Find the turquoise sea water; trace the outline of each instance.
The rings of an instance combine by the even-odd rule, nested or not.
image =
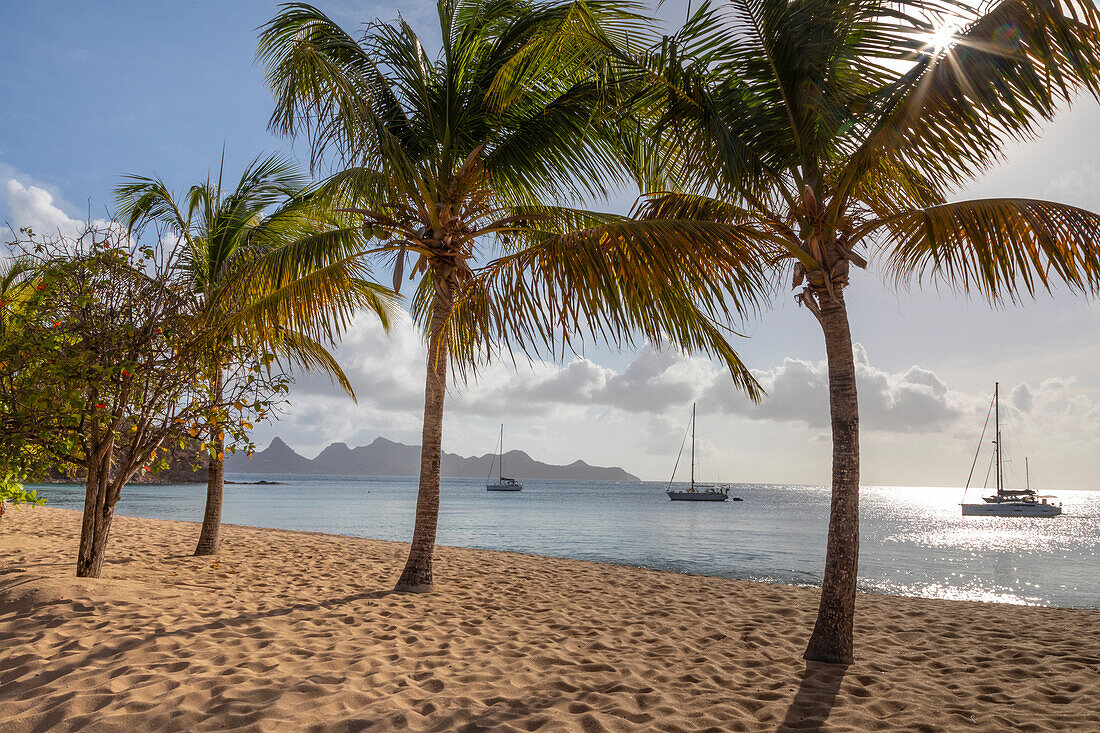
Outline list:
[[[807,585],[819,584],[823,568],[829,499],[827,488],[783,485],[735,485],[731,493],[745,499],[735,503],[672,503],[666,498],[662,482],[625,483],[526,481],[522,493],[486,493],[483,479],[444,479],[442,488],[438,540],[440,544],[548,555],[752,580]],[[1100,492],[1058,491],[1066,514],[1050,519],[960,517],[960,488],[864,487],[861,496],[860,588],[865,591],[928,597],[1074,607],[1100,608]],[[279,480],[286,486],[226,486],[224,522],[400,541],[411,538],[416,494],[416,479],[320,476],[230,475],[235,481]],[[200,522],[206,487],[198,485],[126,487],[117,512],[124,515]],[[83,486],[39,486],[51,506],[81,509]]]

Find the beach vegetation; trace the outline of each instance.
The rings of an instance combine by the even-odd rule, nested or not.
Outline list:
[[[33,272],[32,287],[19,309],[11,313],[0,346],[0,407],[2,468],[20,477],[44,478],[48,470],[84,480],[86,491],[76,575],[99,577],[114,512],[124,485],[137,475],[163,468],[169,440],[184,441],[192,432],[214,422],[224,426],[226,439],[248,446],[248,433],[240,425],[279,408],[289,387],[290,378],[272,366],[273,354],[228,338],[221,326],[204,318],[177,263],[181,249],[162,243],[135,245],[118,226],[88,225],[80,234],[49,239],[24,230],[12,246]],[[207,368],[215,351],[221,359],[223,377],[219,382]],[[199,447],[211,455],[222,450],[220,442],[204,441]]]
[[[2,521],[7,506],[12,506],[18,509],[21,506],[42,506],[45,502],[45,497],[39,497],[36,489],[27,490],[19,480],[19,476],[15,472],[8,470],[0,470],[0,521]]]
[[[732,348],[721,325],[753,308],[762,269],[743,247],[736,227],[714,222],[643,221],[566,205],[604,198],[616,185],[629,182],[616,156],[637,127],[602,112],[618,109],[610,62],[633,43],[651,40],[649,23],[627,3],[609,1],[530,3],[514,0],[440,0],[438,37],[425,43],[405,20],[369,23],[356,38],[315,7],[288,3],[261,31],[258,52],[276,101],[270,127],[283,134],[309,138],[315,169],[327,165],[337,171],[322,184],[337,209],[358,214],[373,243],[364,254],[391,267],[395,289],[412,280],[411,309],[428,345],[418,500],[410,554],[395,588],[400,591],[430,591],[438,509],[443,413],[449,372],[463,380],[501,350],[535,355],[571,353],[588,339],[618,345],[643,341],[716,356],[728,367],[735,384],[757,399],[760,387]]]
[[[222,174],[192,186],[183,196],[176,195],[160,178],[131,175],[116,190],[117,214],[131,237],[153,230],[179,239],[173,280],[185,281],[197,314],[206,324],[220,328],[224,340],[211,349],[203,373],[212,385],[214,402],[221,403],[224,386],[223,351],[231,361],[241,343],[255,349],[261,348],[287,367],[325,372],[354,400],[354,389],[329,349],[359,310],[373,313],[388,328],[393,298],[387,289],[374,283],[366,262],[355,256],[362,248],[359,229],[340,225],[340,216],[316,205],[308,189],[309,180],[292,161],[278,155],[253,159],[235,183],[223,187]],[[235,446],[226,442],[226,425],[215,412],[194,433],[211,447],[207,454],[207,495],[196,555],[214,555],[219,545],[226,455],[234,453]]]
[[[1052,201],[1016,198],[962,199],[959,189],[1000,160],[1007,143],[1034,138],[1041,126],[1082,91],[1095,95],[1100,91],[1100,13],[1092,0],[1004,0],[994,3],[858,0],[733,0],[728,3],[699,5],[681,32],[646,53],[629,73],[636,74],[635,114],[651,123],[668,188],[652,188],[641,206],[642,216],[729,223],[739,228],[774,273],[773,283],[789,283],[797,301],[821,327],[826,350],[833,450],[832,497],[824,577],[817,620],[804,657],[809,660],[846,663],[852,659],[859,537],[859,418],[855,364],[846,297],[854,270],[868,268],[900,287],[933,285],[980,297],[992,303],[1013,302],[1057,287],[1094,294],[1100,291],[1100,215]]]

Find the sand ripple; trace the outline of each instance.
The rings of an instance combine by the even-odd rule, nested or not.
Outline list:
[[[102,581],[73,579],[78,513],[46,508],[6,514],[0,533],[0,727],[6,733],[30,731],[641,731],[1079,731],[1100,730],[1100,612],[861,595],[858,661],[847,669],[804,663],[800,658],[816,609],[816,590],[494,552],[441,547],[437,559],[438,592],[424,597],[388,593],[404,561],[405,545],[324,535],[228,526],[218,560],[188,556],[198,531],[195,524],[118,517]],[[1005,628],[1029,627],[1027,634],[1005,633]]]

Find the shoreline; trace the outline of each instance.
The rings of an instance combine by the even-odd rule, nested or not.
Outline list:
[[[222,551],[214,558],[191,557],[198,523],[116,516],[101,581],[73,578],[79,511],[45,507],[8,512],[0,526],[0,636],[15,641],[0,675],[0,716],[11,733],[35,730],[227,729],[232,730],[700,730],[1004,730],[1022,726],[1044,731],[1100,728],[1100,611],[866,594],[857,599],[857,661],[848,668],[802,662],[801,654],[816,612],[818,589],[501,551],[438,547],[435,593],[420,596],[391,593],[408,545],[318,532],[225,525]]]

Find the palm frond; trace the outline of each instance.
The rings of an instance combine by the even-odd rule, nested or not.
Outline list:
[[[282,329],[272,343],[277,359],[285,360],[292,366],[308,371],[321,371],[329,375],[352,399],[356,400],[353,386],[335,358],[322,344],[301,333],[288,329]]]
[[[923,209],[906,211],[868,223],[855,232],[853,240],[882,231],[888,232],[889,242],[883,246],[889,272],[901,283],[911,278],[945,283],[963,292],[976,292],[991,301],[1017,300],[1023,292],[1033,296],[1040,289],[1050,290],[1058,280],[1075,290],[1095,294],[1100,292],[1100,215],[1063,204],[1027,199],[987,199],[950,203]]]
[[[412,140],[409,121],[388,81],[379,71],[369,53],[320,10],[304,2],[282,5],[281,11],[262,28],[256,56],[266,69],[268,83],[275,95],[275,109],[269,123],[273,130],[289,135],[305,132],[311,139],[314,165],[330,145],[345,150],[369,150],[376,146],[380,136],[394,136],[409,144]]]
[[[636,343],[637,338],[715,356],[729,368],[736,385],[756,400],[763,393],[726,338],[734,332],[718,324],[753,313],[768,292],[758,242],[738,228],[708,223],[626,220],[553,236],[486,264],[467,285],[454,311],[451,327],[458,340],[451,344],[457,364],[476,363],[477,357],[500,347],[515,348],[531,354],[559,353],[583,342],[585,335],[612,346]]]
[[[957,186],[997,159],[1006,141],[1028,139],[1081,89],[1100,94],[1100,11],[1091,0],[1001,0],[983,13],[979,7],[956,3],[956,18],[969,21],[946,48],[917,47],[912,53],[911,69],[884,89],[869,108],[868,130],[859,149],[852,152],[840,185],[843,196],[882,157],[899,157],[938,186]],[[935,29],[926,25],[928,38]]]

